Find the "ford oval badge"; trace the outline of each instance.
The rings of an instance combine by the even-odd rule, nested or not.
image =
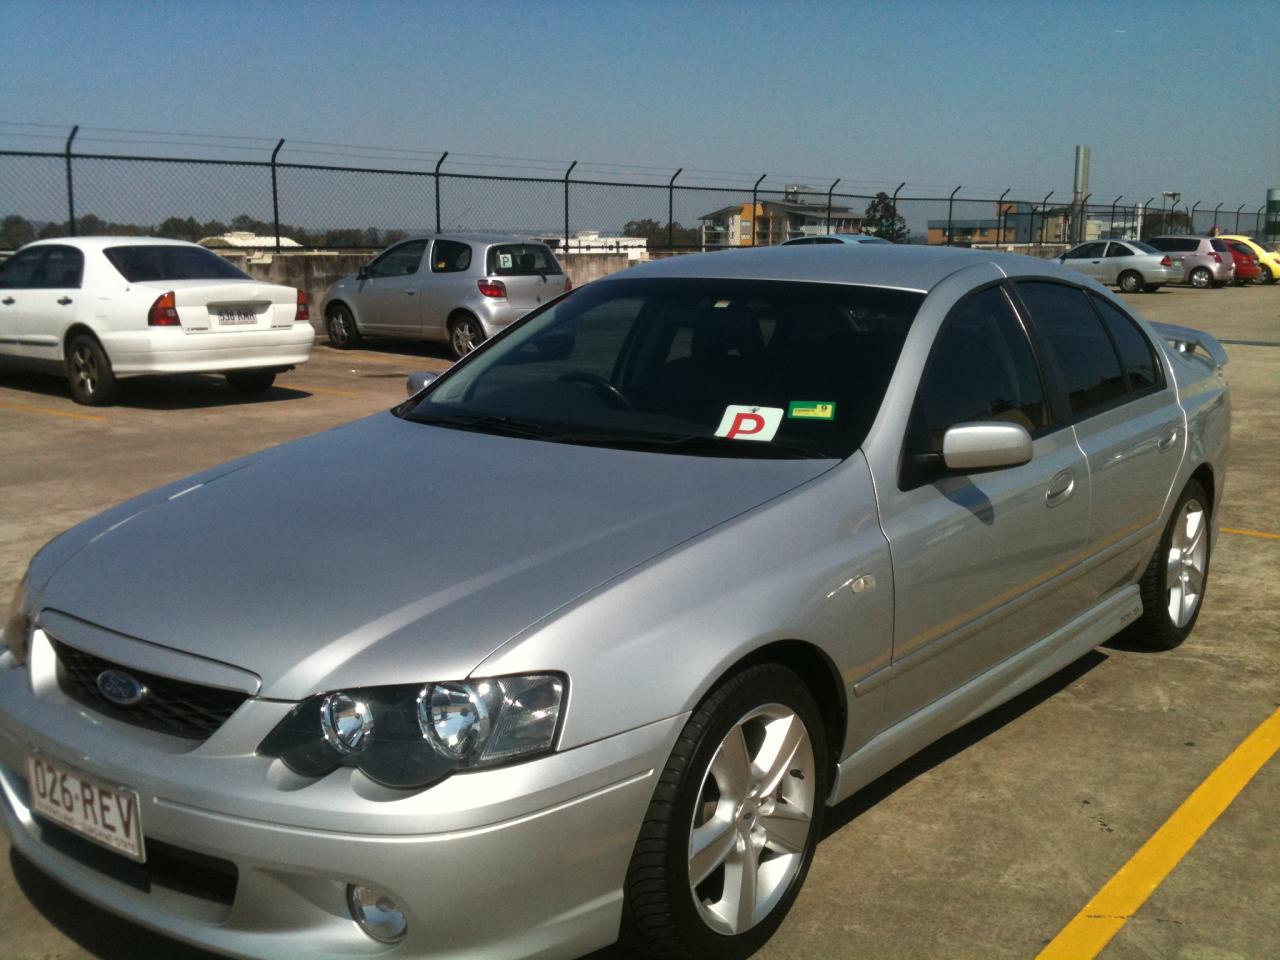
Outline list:
[[[147,692],[146,686],[136,678],[122,670],[108,669],[100,673],[97,677],[96,684],[99,691],[105,699],[118,706],[132,706],[141,701]]]

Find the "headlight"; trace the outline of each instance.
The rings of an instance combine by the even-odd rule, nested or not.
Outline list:
[[[375,781],[398,788],[425,788],[455,771],[492,767],[549,752],[554,748],[566,683],[565,678],[555,673],[523,676],[345,690],[312,697],[298,705],[263,741],[258,753],[280,758],[290,769],[307,776],[323,776],[343,765],[355,766]]]
[[[16,589],[6,614],[4,624],[3,641],[18,664],[25,664],[27,657],[33,623],[26,609],[27,575],[24,574]]]

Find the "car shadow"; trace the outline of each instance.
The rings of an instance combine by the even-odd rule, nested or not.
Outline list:
[[[118,407],[148,410],[198,409],[280,402],[313,396],[305,390],[277,385],[260,394],[242,394],[232,390],[221,376],[198,374],[170,374],[172,375],[130,377],[120,381],[120,395],[115,403],[101,409]],[[0,387],[21,391],[43,397],[70,400],[70,395],[65,379],[54,374],[14,370],[0,371]]]
[[[9,861],[17,884],[33,906],[52,925],[100,960],[135,960],[154,957],[169,960],[215,960],[214,955],[155,934],[92,905],[69,893],[11,848]],[[1080,659],[1001,706],[936,741],[827,812],[821,840],[826,839],[924,773],[968,749],[1064,689],[1108,659],[1105,653],[1094,649]],[[582,960],[636,960],[634,953],[622,945],[614,945],[589,954]]]

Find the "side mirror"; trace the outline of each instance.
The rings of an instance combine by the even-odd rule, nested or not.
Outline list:
[[[942,457],[946,467],[950,470],[971,472],[1019,466],[1032,460],[1032,439],[1027,430],[1019,424],[995,421],[981,421],[960,424],[950,428],[944,433]]]
[[[411,374],[407,377],[406,384],[407,395],[411,397],[422,391],[439,377],[439,373],[430,371],[419,371]]]
[[[359,267],[356,274],[357,280],[362,281],[367,280],[369,276],[369,268],[367,264]]]

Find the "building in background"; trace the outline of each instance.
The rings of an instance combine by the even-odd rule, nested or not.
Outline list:
[[[643,261],[648,259],[648,241],[645,237],[631,236],[605,235],[596,230],[577,231],[566,243],[564,236],[541,236],[533,238],[549,246],[557,255],[568,254],[625,254],[629,260]]]
[[[208,248],[275,248],[277,244],[275,236],[260,235],[245,231],[233,231],[218,235],[201,238],[197,243]],[[301,248],[301,244],[293,239],[281,236],[277,245],[281,248]]]
[[[968,246],[979,244],[1007,244],[1060,243],[1065,242],[1069,230],[1070,208],[1065,205],[1043,209],[1037,204],[1021,201],[1007,201],[996,205],[996,216],[991,218],[969,219],[931,219],[927,221],[927,243],[933,245],[946,245],[950,239],[951,245]]]
[[[1267,191],[1264,219],[1260,240],[1271,243],[1280,242],[1280,186]]]
[[[835,204],[828,207],[825,196],[811,187],[799,184],[788,184],[785,189],[783,200],[756,200],[753,211],[751,201],[730,205],[700,216],[703,247],[730,246],[765,246],[779,244],[794,238],[832,233],[860,233],[864,215],[846,206]]]

